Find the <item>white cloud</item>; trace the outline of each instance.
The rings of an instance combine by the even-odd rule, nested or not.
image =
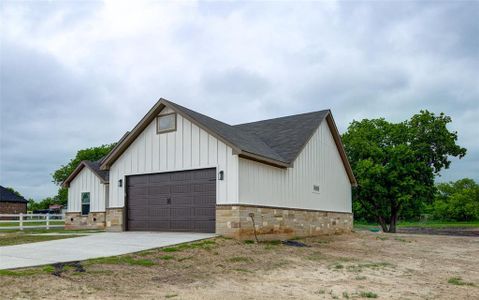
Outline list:
[[[2,184],[21,186],[26,196],[39,198],[55,193],[49,174],[81,148],[114,141],[134,125],[159,97],[165,97],[230,123],[236,123],[331,107],[341,131],[353,119],[382,116],[398,122],[425,108],[437,112],[444,111],[454,118],[453,128],[459,131],[460,142],[470,150],[465,162],[454,164],[445,177],[477,176],[479,169],[466,163],[477,161],[479,149],[473,128],[479,128],[478,113],[479,80],[477,73],[479,48],[477,44],[479,4],[472,2],[452,3],[294,2],[181,2],[108,1],[98,2],[3,2],[1,35],[2,43],[2,72],[1,170]],[[23,175],[28,172],[28,166],[15,161],[27,161],[35,166],[34,180]],[[20,124],[11,123],[22,112],[25,117]]]

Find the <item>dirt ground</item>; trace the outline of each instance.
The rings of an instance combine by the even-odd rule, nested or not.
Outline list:
[[[434,235],[381,234],[368,232],[357,232],[351,234],[298,240],[311,247],[299,248],[276,243],[266,243],[254,244],[219,238],[171,248],[157,249],[120,257],[83,262],[73,266],[62,266],[20,270],[0,273],[0,299],[75,299],[284,299],[344,299],[367,298],[390,299],[479,299],[479,239],[474,237],[458,237]]]

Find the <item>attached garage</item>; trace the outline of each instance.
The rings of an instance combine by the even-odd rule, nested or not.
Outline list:
[[[236,125],[227,124],[164,99],[160,99],[131,131],[127,132],[107,156],[99,162],[99,169],[108,175],[108,191],[102,199],[91,192],[90,205],[103,209],[105,229],[112,231],[160,231],[217,233],[225,236],[243,239],[251,239],[258,235],[270,239],[288,238],[350,231],[352,227],[351,198],[351,188],[356,182],[342,145],[339,133],[329,110],[319,111]],[[69,189],[69,209],[66,226],[75,225],[79,213],[76,209],[83,206],[81,195],[95,188],[92,182],[77,180],[86,184],[75,184],[75,179],[82,176],[74,172],[70,179],[73,184]],[[88,214],[88,225],[98,221],[100,211]]]
[[[216,168],[196,170],[127,176],[126,178],[127,230],[136,231],[175,231],[198,232],[215,232],[216,183]]]

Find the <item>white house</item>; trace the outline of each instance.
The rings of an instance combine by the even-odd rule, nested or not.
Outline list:
[[[330,110],[326,110],[237,125],[229,125],[161,98],[129,133],[125,135],[108,155],[98,162],[83,162],[63,184],[68,188],[68,209],[66,227],[71,228],[104,227],[109,230],[184,231],[211,232],[238,238],[250,238],[254,233],[272,238],[314,235],[335,232],[351,231],[352,225],[351,188],[356,182],[346,156]]]

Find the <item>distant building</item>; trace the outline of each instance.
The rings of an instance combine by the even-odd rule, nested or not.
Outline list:
[[[16,194],[4,187],[0,185],[0,214],[12,214],[27,213],[27,205],[28,201],[21,196]]]

